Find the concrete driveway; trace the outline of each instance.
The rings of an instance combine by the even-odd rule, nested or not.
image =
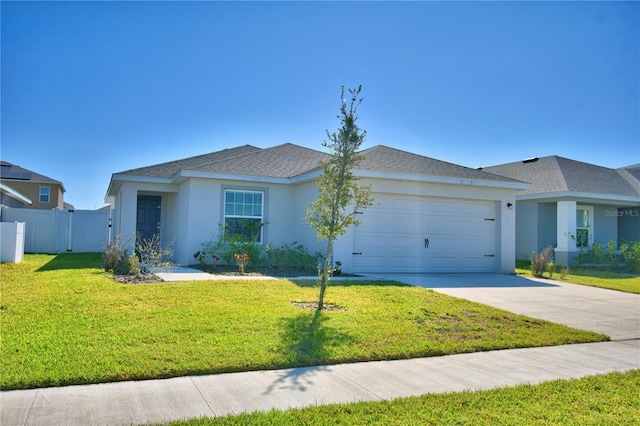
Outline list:
[[[571,284],[548,279],[527,278],[513,275],[491,274],[380,274],[376,277],[405,283],[431,289],[439,292],[507,310],[511,312],[551,321],[575,328],[599,332],[610,336],[612,340],[640,339],[640,295],[580,285]]]

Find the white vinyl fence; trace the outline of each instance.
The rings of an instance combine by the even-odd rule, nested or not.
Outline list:
[[[110,210],[44,210],[13,208],[3,208],[1,215],[2,222],[25,222],[25,237],[24,252],[29,253],[45,253],[52,254],[64,252],[101,252],[108,243],[110,236]]]

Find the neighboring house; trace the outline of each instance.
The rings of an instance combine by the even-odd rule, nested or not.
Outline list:
[[[555,262],[561,265],[573,265],[578,250],[597,243],[605,246],[610,240],[619,244],[625,241],[640,241],[640,164],[616,169],[612,169],[556,156],[550,156],[483,168],[483,171],[531,183],[531,188],[519,191],[517,195],[516,242],[516,255],[518,259],[529,259],[533,251],[540,253],[548,245],[555,247]]]
[[[25,198],[31,201],[30,203],[24,203],[22,207],[33,209],[52,209],[56,208],[60,209],[64,209],[64,195],[65,189],[62,183],[48,177],[1,160],[0,165],[0,182],[6,187],[20,194]]]
[[[513,272],[515,261],[515,193],[531,186],[522,182],[383,146],[376,146],[360,152],[365,157],[354,172],[364,185],[371,185],[376,204],[361,212],[361,225],[350,229],[336,241],[334,260],[342,262],[342,271],[361,273],[392,272]],[[221,224],[237,234],[248,234],[247,225],[264,223],[256,239],[261,243],[277,246],[297,241],[312,251],[323,251],[326,243],[317,241],[315,231],[303,221],[308,203],[318,197],[315,181],[321,172],[320,162],[329,158],[328,154],[291,144],[263,149],[247,145],[203,155],[113,174],[104,200],[112,206],[113,234],[128,238],[137,232],[146,237],[159,233],[163,241],[173,243],[175,261],[182,264],[196,263],[193,256],[204,242],[217,240]]]
[[[3,183],[0,183],[0,206],[5,207],[24,208],[32,204],[31,200],[25,196],[7,186]]]

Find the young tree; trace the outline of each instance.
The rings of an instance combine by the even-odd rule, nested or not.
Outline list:
[[[308,224],[315,229],[318,239],[327,241],[323,264],[319,273],[320,294],[316,314],[320,313],[323,307],[325,294],[329,283],[332,266],[332,260],[334,243],[337,237],[345,233],[348,227],[352,225],[356,226],[361,222],[355,218],[356,213],[372,204],[371,188],[359,185],[352,171],[363,158],[358,151],[366,135],[366,131],[359,128],[356,123],[358,118],[356,114],[358,106],[362,103],[362,98],[358,98],[361,90],[361,85],[356,89],[347,89],[351,97],[349,104],[345,98],[345,87],[341,86],[341,108],[338,117],[341,122],[341,126],[337,132],[331,133],[326,131],[329,142],[324,141],[322,145],[330,150],[331,158],[322,163],[323,172],[317,180],[317,185],[319,192],[319,197],[309,204],[305,219]]]

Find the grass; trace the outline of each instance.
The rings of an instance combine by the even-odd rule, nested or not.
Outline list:
[[[205,418],[169,423],[173,426],[260,425],[397,425],[492,425],[496,424],[517,425],[559,424],[566,425],[640,425],[640,369],[624,373],[613,373],[573,380],[559,380],[536,385],[523,385],[486,391],[435,394],[378,402],[366,402],[321,406],[297,409],[214,418]]]
[[[640,294],[640,275],[624,272],[619,272],[577,267],[571,268],[569,274],[561,275],[561,269],[558,265],[554,274],[553,279],[570,283],[585,285],[626,292]],[[530,262],[526,261],[518,261],[516,264],[516,273],[519,275],[532,276]],[[544,277],[549,277],[549,274],[545,272]]]
[[[63,254],[59,255],[26,255],[23,263],[0,265],[2,344],[0,350],[3,367],[0,386],[5,390],[278,368],[361,361],[418,357],[508,348],[542,346],[606,340],[606,336],[526,317],[419,288],[390,282],[336,282],[329,290],[326,302],[340,306],[345,310],[323,313],[319,321],[313,321],[313,312],[295,307],[291,302],[317,300],[317,289],[285,280],[253,281],[234,280],[130,285],[117,283],[101,270],[101,254]]]

